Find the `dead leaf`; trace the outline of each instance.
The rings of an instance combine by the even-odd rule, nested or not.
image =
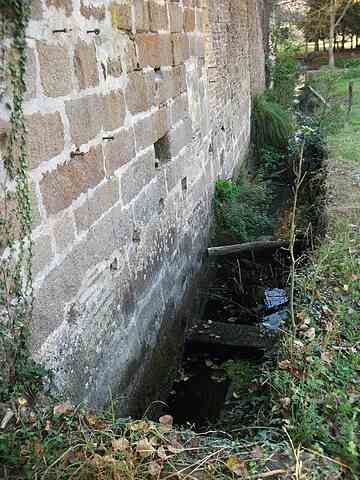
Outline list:
[[[170,415],[165,415],[159,418],[159,422],[161,426],[161,431],[166,432],[171,431],[173,424],[173,417]]]
[[[331,362],[331,357],[330,353],[325,351],[321,353],[321,360],[325,363],[330,364]]]
[[[305,317],[305,313],[302,311],[303,312],[299,312],[296,314],[296,318],[302,322],[304,321]]]
[[[226,463],[226,465],[230,471],[234,473],[238,476],[242,476],[246,471],[246,463],[235,456],[230,456],[232,457],[229,457]]]
[[[95,415],[86,415],[85,418],[87,422],[89,425],[90,426],[99,430],[105,428],[106,425],[105,422],[100,419]]]
[[[162,466],[155,462],[150,462],[149,466],[148,467],[149,474],[152,476],[154,476],[158,477],[161,474]]]
[[[287,369],[289,368],[291,364],[289,360],[284,360],[280,362],[279,363],[278,365],[280,369]]]
[[[280,404],[281,402],[282,407],[284,410],[288,410],[291,404],[291,399],[287,397],[280,399]]]
[[[106,455],[102,457],[99,458],[103,461],[102,462],[114,464],[117,463],[116,459],[115,459],[110,455]]]
[[[44,452],[44,448],[40,442],[39,441],[35,441],[33,447],[34,445],[34,450],[37,456],[40,457],[42,456]]]
[[[56,415],[68,415],[73,412],[74,408],[70,401],[66,401],[66,402],[56,405],[53,410],[53,414]]]
[[[17,399],[17,403],[18,403],[20,407],[24,407],[28,405],[28,400],[24,398],[19,398]]]
[[[136,450],[139,455],[144,458],[146,458],[152,456],[155,451],[154,447],[151,444],[148,439],[145,438],[138,441]]]
[[[304,337],[308,338],[309,340],[313,340],[315,338],[316,332],[314,327],[311,327],[311,328],[307,330],[304,334]]]
[[[299,324],[299,329],[301,330],[305,330],[310,324],[310,318],[304,318],[300,325]]]
[[[151,428],[151,424],[148,422],[144,420],[140,420],[138,421],[134,421],[129,424],[129,426],[132,431],[136,431],[141,433],[145,433],[149,432]]]
[[[157,453],[159,457],[159,458],[165,461],[167,459],[167,455],[165,451],[165,448],[162,446],[161,446],[157,449]]]
[[[112,440],[112,447],[114,451],[125,451],[129,448],[130,444],[128,440],[125,438],[118,438],[120,439],[116,439]]]
[[[159,443],[159,439],[155,436],[151,436],[149,439],[150,444],[155,447],[157,447],[158,443]]]

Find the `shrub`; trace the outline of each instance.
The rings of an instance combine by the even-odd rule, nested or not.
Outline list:
[[[265,181],[271,177],[275,176],[284,166],[286,162],[286,155],[278,151],[270,145],[265,145],[260,152],[259,163],[257,171],[257,177],[261,178]]]
[[[289,113],[277,103],[269,99],[266,94],[260,94],[254,98],[252,113],[252,140],[257,157],[265,146],[271,145],[273,149],[279,152],[286,152],[289,138],[293,130],[291,118]]]
[[[250,182],[246,177],[242,177],[235,182],[230,180],[218,180],[216,184],[214,203],[216,223],[216,237],[219,240],[225,237],[235,241],[244,242],[253,240],[262,235],[271,233],[272,229],[272,220],[270,216],[267,212],[269,203],[269,194],[263,183],[257,182]]]

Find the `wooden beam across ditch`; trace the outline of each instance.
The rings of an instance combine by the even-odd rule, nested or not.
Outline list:
[[[228,246],[209,247],[207,250],[209,256],[223,256],[236,253],[244,253],[252,251],[270,249],[274,250],[280,248],[289,248],[289,242],[286,240],[278,240],[274,241],[257,241],[239,244],[227,245]]]

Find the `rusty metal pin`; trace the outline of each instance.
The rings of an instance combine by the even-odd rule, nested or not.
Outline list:
[[[64,28],[62,29],[56,29],[52,31],[53,34],[58,33],[68,33],[72,31],[71,29]]]
[[[95,33],[93,34],[98,35],[100,34],[100,30],[98,28],[91,30],[87,30],[86,33]]]

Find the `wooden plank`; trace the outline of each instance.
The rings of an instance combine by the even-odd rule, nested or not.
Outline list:
[[[231,245],[215,247],[209,247],[207,250],[209,256],[223,256],[235,253],[243,253],[256,250],[272,249],[285,248],[289,248],[289,242],[285,240],[279,240],[275,241],[257,241],[239,244],[235,244]]]
[[[187,341],[188,343],[207,344],[216,344],[230,347],[267,349],[273,346],[275,333],[259,325],[234,324],[219,322],[214,322],[210,325],[202,325],[191,334]]]

